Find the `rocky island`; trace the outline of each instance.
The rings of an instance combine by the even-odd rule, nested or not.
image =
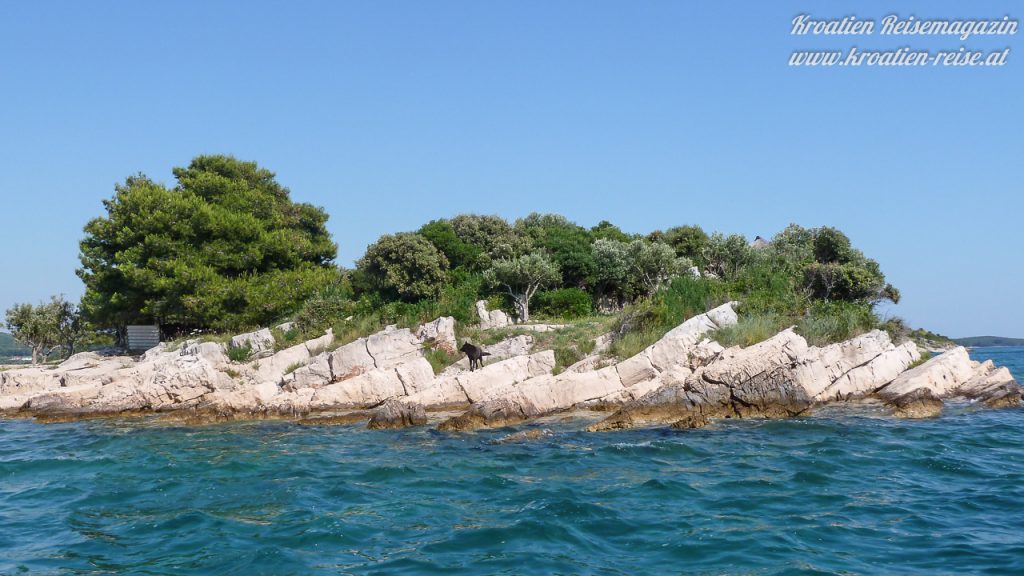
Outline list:
[[[596,354],[556,374],[553,351],[532,349],[530,337],[518,336],[491,346],[495,360],[472,372],[455,363],[436,375],[423,353],[430,348],[456,349],[455,320],[446,316],[412,329],[391,328],[335,347],[333,333],[272,353],[269,329],[240,335],[227,344],[187,341],[174,351],[163,344],[138,357],[106,357],[83,352],[52,368],[27,368],[0,372],[0,414],[9,417],[35,417],[43,421],[152,414],[193,421],[259,418],[287,418],[310,423],[367,421],[370,428],[395,428],[433,424],[443,431],[463,431],[516,424],[573,409],[611,413],[588,427],[594,432],[646,426],[699,427],[719,418],[781,418],[809,414],[822,405],[875,400],[889,406],[896,417],[919,418],[939,415],[945,398],[966,398],[994,408],[1019,406],[1022,389],[1007,369],[972,361],[961,346],[916,365],[921,356],[914,342],[893,343],[885,331],[876,330],[824,347],[811,346],[791,328],[749,347],[723,347],[708,336],[738,322],[733,301],[689,319],[634,356],[608,365]],[[226,354],[230,346],[251,346],[255,360],[232,362]],[[492,314],[480,303],[480,323],[491,326]]]

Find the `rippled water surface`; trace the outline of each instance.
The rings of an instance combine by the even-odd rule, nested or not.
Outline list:
[[[735,574],[1024,574],[1024,409],[988,410],[953,404],[941,419],[909,422],[889,419],[868,411],[831,411],[820,416],[782,421],[731,421],[692,431],[646,430],[599,434],[581,433],[582,422],[547,423],[554,434],[529,443],[494,443],[512,430],[452,435],[424,429],[390,432],[348,427],[307,428],[287,423],[265,422],[184,428],[127,420],[47,425],[0,419],[0,574],[452,574],[633,574],[656,573]],[[1024,371],[1024,349],[980,349],[972,355],[1010,365],[1019,379]]]

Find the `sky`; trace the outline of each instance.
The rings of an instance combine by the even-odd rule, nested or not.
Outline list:
[[[269,167],[297,200],[325,207],[342,266],[351,265],[380,234],[415,229],[429,220],[469,212],[516,218],[532,212],[558,212],[587,227],[607,219],[631,233],[685,224],[699,224],[707,230],[768,237],[791,223],[842,228],[902,292],[903,302],[883,312],[952,337],[987,334],[1024,337],[1021,240],[1024,152],[1024,36],[973,37],[791,36],[793,17],[881,19],[890,14],[942,19],[1024,17],[1024,4],[1010,0],[964,2],[682,1],[338,1],[208,2],[0,2],[0,309],[60,293],[77,299],[84,289],[74,272],[84,223],[103,214],[102,202],[125,177],[140,172],[172,185],[171,169],[200,154],[225,153]],[[1012,49],[1005,66],[981,68],[790,67],[793,50],[847,48]]]

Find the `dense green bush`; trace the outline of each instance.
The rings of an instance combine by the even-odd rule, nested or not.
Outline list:
[[[311,298],[307,299],[295,318],[296,328],[300,334],[313,337],[321,334],[339,320],[355,313],[356,304],[353,300],[353,292],[350,284],[346,278],[341,281],[327,285],[318,290]]]
[[[357,263],[357,269],[369,282],[370,287],[389,300],[399,300],[405,302],[413,302],[437,296],[446,282],[449,265],[447,258],[425,237],[416,233],[401,233],[381,236],[376,242],[368,247],[366,253]]]
[[[536,313],[551,317],[570,319],[582,318],[591,314],[593,307],[592,297],[584,290],[577,288],[563,288],[538,293],[534,309]]]

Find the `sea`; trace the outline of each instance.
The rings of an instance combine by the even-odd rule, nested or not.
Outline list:
[[[27,420],[0,420],[0,574],[235,574],[239,575],[432,574],[707,574],[783,575],[794,574],[1024,574],[1024,409],[989,410],[967,403],[952,403],[937,420],[898,421],[870,408],[827,410],[814,416],[782,420],[728,420],[697,430],[648,429],[608,433],[583,433],[584,420],[556,418],[522,427],[454,434],[425,428],[372,432],[360,426],[309,427],[274,421],[183,427],[138,418],[41,425]],[[971,355],[1007,366],[1024,382],[1024,348],[978,348]],[[507,435],[523,429],[544,430],[535,440],[509,441]]]

